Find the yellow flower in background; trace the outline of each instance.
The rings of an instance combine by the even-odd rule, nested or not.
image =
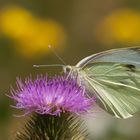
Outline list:
[[[48,51],[49,53],[48,45],[53,45],[51,46],[56,47],[62,49],[61,46],[63,46],[66,40],[66,36],[65,31],[61,25],[54,21],[49,19],[41,19],[34,16],[28,11],[22,8],[16,7],[8,7],[1,11],[0,22],[1,27],[4,34],[13,39],[14,39],[17,44],[13,46],[15,46],[16,50],[22,54],[26,57],[35,57],[41,55],[45,55]]]
[[[36,20],[36,21],[32,27],[32,28],[25,38],[21,38],[23,39],[19,40],[19,44],[21,44],[21,47],[19,51],[20,51],[25,55],[38,55],[45,54],[47,53],[49,49],[48,50],[48,45],[52,45],[54,47],[59,47],[61,50],[61,46],[65,43],[65,33],[63,28],[57,23],[51,20],[38,20],[40,19]]]
[[[16,39],[23,38],[30,30],[30,26],[31,28],[34,23],[34,19],[31,13],[30,13],[24,9],[18,7],[12,6],[11,7],[7,7],[2,10],[1,9],[0,17],[0,21],[1,31],[6,35],[12,38]]]
[[[99,25],[97,29],[97,34],[98,40],[105,44],[110,45],[117,43],[121,43],[125,44],[125,43],[133,45],[140,43],[140,12],[130,9],[122,9],[115,11],[110,15],[105,18]]]

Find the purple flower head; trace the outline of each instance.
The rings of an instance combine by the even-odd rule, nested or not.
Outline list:
[[[61,112],[69,112],[79,114],[87,112],[91,107],[94,99],[90,99],[85,96],[85,90],[84,88],[79,86],[74,79],[66,78],[66,76],[58,76],[50,78],[47,77],[49,76],[38,76],[37,79],[33,80],[30,76],[28,79],[27,77],[23,83],[22,80],[18,78],[17,81],[17,90],[12,89],[11,92],[11,98],[15,100],[16,102],[16,108],[25,110],[25,114],[32,113],[30,112],[35,112],[41,114],[60,115]]]

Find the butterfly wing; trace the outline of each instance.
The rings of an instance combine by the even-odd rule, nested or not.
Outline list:
[[[84,79],[86,87],[89,91],[92,91],[90,93],[96,94],[98,100],[99,100],[98,104],[105,110],[119,118],[126,118],[131,117],[134,113],[139,111],[140,109],[140,47],[135,47],[137,48],[132,48],[113,50],[104,52],[90,56],[80,61],[76,66],[81,68],[81,73],[84,73]]]
[[[88,65],[86,64],[91,64],[95,62],[112,62],[123,63],[128,64],[128,63],[132,64],[137,65],[140,67],[140,47],[135,47],[131,48],[126,48],[118,49],[114,49],[107,51],[99,52],[101,53],[94,54],[83,59],[75,66],[78,67],[83,67]]]

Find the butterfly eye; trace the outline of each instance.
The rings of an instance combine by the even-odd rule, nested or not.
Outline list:
[[[69,73],[71,70],[71,66],[65,66],[63,67],[64,73]]]

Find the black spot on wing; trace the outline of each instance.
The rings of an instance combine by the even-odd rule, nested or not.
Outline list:
[[[131,64],[126,64],[125,67],[127,67],[129,71],[135,72],[136,70],[136,66]]]
[[[135,47],[137,48],[130,48],[128,49],[137,53],[137,55],[140,55],[140,47]]]
[[[135,47],[129,48],[130,50],[137,51],[139,52],[140,50],[140,45],[139,47]]]

